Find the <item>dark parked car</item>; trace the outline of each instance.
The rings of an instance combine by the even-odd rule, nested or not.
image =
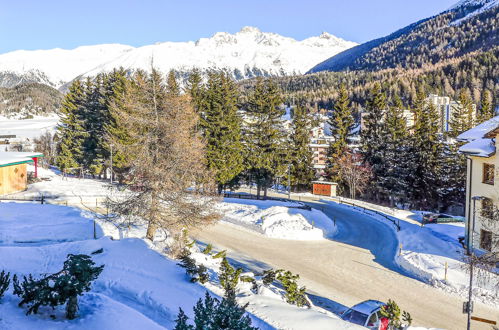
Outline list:
[[[464,218],[463,217],[455,216],[447,214],[439,213],[425,213],[423,216],[423,224],[438,223],[445,223],[460,222],[464,222]]]

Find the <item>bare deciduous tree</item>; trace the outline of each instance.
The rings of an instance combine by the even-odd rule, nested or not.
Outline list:
[[[338,164],[341,179],[345,182],[349,189],[350,198],[355,199],[357,193],[362,193],[367,186],[372,176],[372,173],[370,167],[362,162],[362,157],[358,154],[345,150],[341,158],[339,159]]]
[[[49,132],[45,132],[45,133],[34,139],[34,151],[43,153],[44,157],[42,159],[42,164],[46,169],[50,165],[54,164],[55,159],[56,155],[56,148],[53,134]]]
[[[150,75],[139,71],[128,81],[122,97],[112,106],[111,111],[116,126],[120,128],[121,134],[107,137],[117,151],[126,156],[129,168],[126,183],[128,189],[126,195],[110,203],[111,210],[122,216],[144,219],[147,223],[147,238],[153,240],[157,229],[164,229],[173,237],[181,237],[183,229],[210,223],[219,217],[213,207],[216,200],[211,193],[217,191],[204,162],[204,145],[195,131],[195,126],[198,119],[188,96],[182,95],[165,85],[159,73],[154,70]]]

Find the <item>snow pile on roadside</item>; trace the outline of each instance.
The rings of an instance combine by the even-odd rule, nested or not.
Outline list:
[[[303,209],[303,204],[291,202],[286,202],[267,200],[249,200],[230,198],[225,198],[223,203],[219,203],[218,209],[225,214],[223,221],[250,229],[272,238],[299,240],[319,240],[334,235],[335,229],[332,220],[328,218],[325,214],[315,209],[309,210]]]
[[[469,275],[466,270],[464,250],[458,240],[459,236],[464,236],[464,223],[430,224],[421,227],[422,212],[393,209],[381,206],[370,207],[374,204],[355,201],[355,203],[384,213],[394,219],[399,220],[401,230],[397,231],[395,226],[385,218],[375,213],[366,212],[375,219],[384,223],[394,230],[401,245],[401,250],[396,256],[396,261],[401,267],[425,281],[445,291],[457,294],[466,299],[468,293]],[[475,274],[474,281],[474,298],[488,305],[499,307],[499,279],[497,275],[482,271],[480,275]],[[340,204],[344,207],[352,208],[360,212],[361,210],[348,205]],[[444,273],[447,264],[447,277]]]

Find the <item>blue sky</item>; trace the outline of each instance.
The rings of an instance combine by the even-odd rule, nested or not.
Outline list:
[[[80,45],[88,45],[104,43],[119,43],[138,46],[164,41],[179,41],[196,40],[201,37],[208,37],[217,31],[237,32],[245,25],[256,26],[264,31],[273,32],[298,39],[303,39],[325,31],[348,40],[362,42],[383,36],[418,20],[438,13],[448,8],[459,0],[269,0],[53,0],[0,0],[0,53],[20,49],[74,48]]]

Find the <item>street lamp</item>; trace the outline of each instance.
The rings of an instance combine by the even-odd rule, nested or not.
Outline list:
[[[110,183],[113,184],[113,144],[110,144]]]
[[[470,256],[470,272],[469,287],[468,300],[466,308],[467,314],[467,330],[471,330],[471,323],[472,301],[472,293],[474,262],[474,236],[475,228],[476,206],[476,201],[486,199],[482,196],[472,196],[473,204],[473,213],[471,230],[471,234],[469,235],[468,252]]]

